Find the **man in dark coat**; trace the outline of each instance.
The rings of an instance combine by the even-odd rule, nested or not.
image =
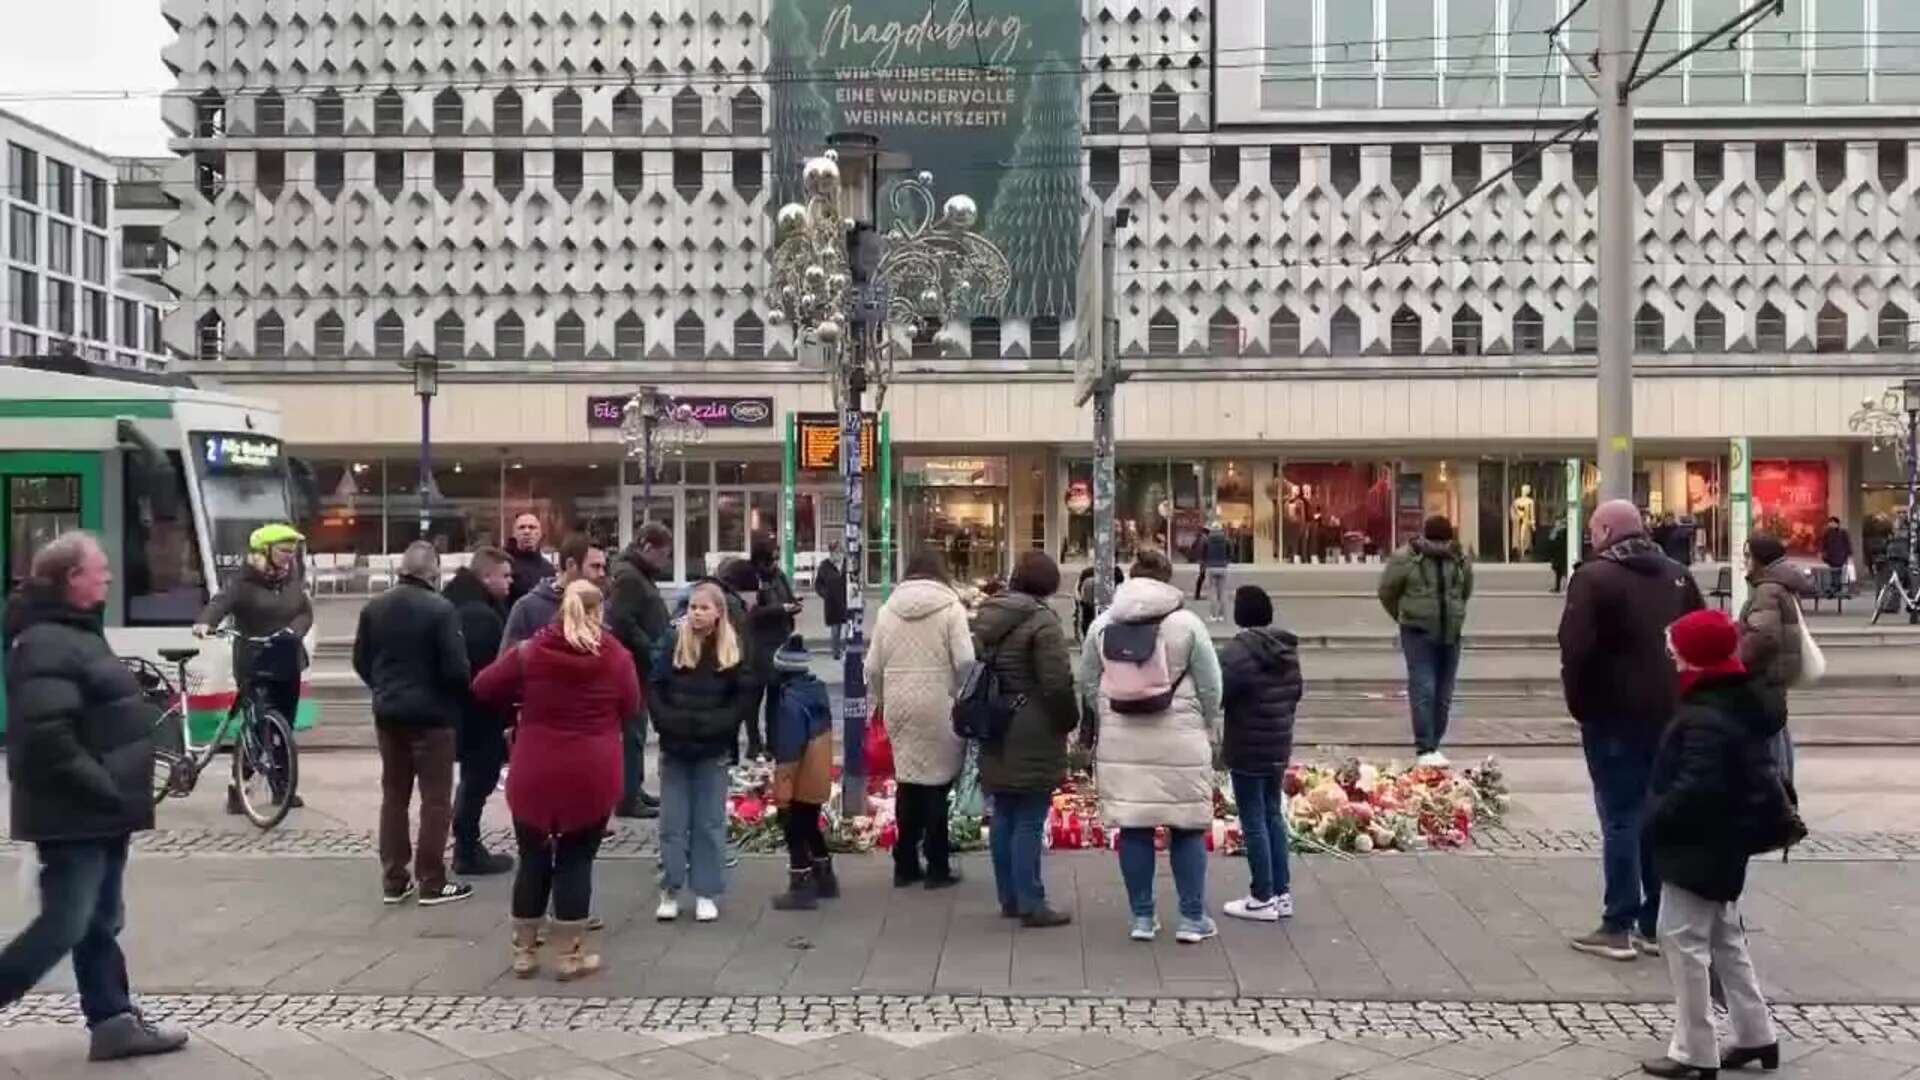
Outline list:
[[[1666,556],[1646,534],[1639,510],[1628,500],[1614,500],[1597,507],[1588,530],[1596,555],[1577,569],[1571,580],[1558,633],[1565,699],[1571,716],[1578,723],[1602,831],[1602,865],[1605,884],[1602,926],[1571,943],[1580,951],[1625,962],[1656,951],[1659,887],[1649,850],[1641,843],[1643,813],[1656,745],[1674,710],[1677,678],[1666,648],[1666,628],[1680,616],[1705,606],[1692,573]]]
[[[640,685],[647,685],[652,658],[669,631],[669,614],[656,582],[671,573],[672,533],[665,525],[651,521],[643,526],[633,544],[611,563],[608,620],[611,631],[632,655]],[[647,720],[644,704],[639,714],[627,721],[623,739],[624,794],[615,814],[623,818],[644,819],[658,817],[658,801],[644,791]]]
[[[512,857],[488,852],[481,839],[481,820],[486,801],[494,791],[507,758],[505,729],[512,716],[479,703],[470,693],[463,698],[456,740],[460,779],[455,793],[452,823],[454,872],[465,877],[505,873],[513,868]],[[510,557],[499,548],[484,547],[474,551],[470,565],[459,570],[441,593],[458,615],[470,671],[477,674],[497,658],[503,633],[512,569]]]
[[[71,953],[81,1008],[90,1032],[90,1059],[109,1060],[178,1050],[189,1040],[186,1031],[148,1022],[131,1000],[125,958],[116,940],[125,918],[124,879],[131,833],[152,828],[156,709],[105,639],[101,616],[113,578],[104,550],[89,534],[70,531],[34,553],[29,579],[9,602],[6,613],[7,767],[11,790],[11,839],[37,845],[41,906],[35,918],[0,951],[0,1011],[18,1001],[62,959]]]
[[[462,702],[469,699],[471,674],[459,617],[452,604],[438,594],[439,557],[431,542],[414,541],[403,554],[397,584],[362,608],[353,648],[353,669],[372,692],[377,741],[382,766],[379,847],[383,871],[383,901],[391,906],[415,897],[422,907],[467,900],[473,887],[448,879],[445,852],[451,821],[456,737]],[[417,845],[409,849],[409,804],[417,781],[421,805]]]
[[[757,578],[757,599],[748,614],[748,633],[752,641],[757,677],[764,689],[764,726],[759,719],[749,719],[749,757],[765,757],[764,729],[772,727],[779,707],[779,684],[772,676],[772,657],[793,633],[801,607],[790,581],[777,564],[774,542],[770,537],[759,537],[751,545],[750,561]]]
[[[1273,921],[1293,915],[1282,782],[1291,757],[1296,711],[1304,690],[1296,635],[1273,626],[1274,612],[1270,596],[1259,586],[1245,585],[1235,591],[1234,618],[1241,631],[1220,650],[1223,681],[1222,705],[1225,713],[1224,758],[1232,780],[1252,878],[1249,897],[1228,902],[1224,909],[1228,916],[1256,921]]]
[[[830,546],[828,557],[816,566],[814,581],[815,590],[822,600],[824,622],[829,631],[833,658],[838,661],[844,657],[844,627],[848,619],[847,577],[839,564],[842,552],[838,543]]]
[[[555,577],[555,570],[543,553],[544,529],[538,514],[527,512],[516,516],[507,549],[512,559],[512,582],[507,602],[509,609],[539,585]]]

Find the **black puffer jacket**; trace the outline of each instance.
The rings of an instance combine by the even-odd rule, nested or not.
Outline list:
[[[1291,756],[1297,706],[1303,695],[1303,680],[1298,657],[1298,639],[1292,633],[1275,628],[1266,627],[1243,630],[1220,650],[1225,718],[1224,755],[1228,769],[1250,772],[1267,771],[1284,768]]]
[[[1652,770],[1645,836],[1651,842],[1653,863],[1661,881],[1723,904],[1737,901],[1744,887],[1748,856],[1741,830],[1751,822],[1749,793],[1776,775],[1770,740],[1785,726],[1786,718],[1777,696],[1763,689],[1759,681],[1745,675],[1708,677],[1682,696],[1673,722],[1662,737]]]
[[[462,703],[469,699],[470,666],[459,618],[454,607],[428,584],[403,574],[395,585],[362,608],[353,648],[353,669],[372,692],[376,726],[414,729],[453,726],[460,717]]]
[[[114,838],[154,826],[150,789],[154,764],[153,726],[159,711],[143,697],[139,684],[105,641],[101,613],[76,610],[54,588],[27,586],[9,601],[6,620],[7,766],[11,790],[11,837],[18,842],[38,842]]]
[[[643,682],[658,643],[668,634],[669,614],[655,580],[658,571],[641,556],[639,546],[633,545],[612,563],[606,621],[609,628],[633,657]]]
[[[1677,679],[1666,646],[1666,628],[1680,616],[1705,606],[1697,584],[1689,571],[1673,561],[1645,536],[1630,537],[1581,565],[1571,579],[1558,633],[1565,700],[1572,718],[1591,733],[1648,748],[1655,743],[1673,715]]]
[[[1014,714],[1005,737],[998,743],[981,747],[979,762],[981,786],[988,791],[1051,793],[1065,773],[1067,736],[1078,726],[1079,712],[1071,663],[1063,630],[1054,612],[1033,596],[1011,592],[984,602],[973,624],[976,657],[991,660],[1005,695],[1026,697],[1026,703]]]
[[[509,609],[523,597],[541,583],[556,576],[552,564],[537,550],[523,551],[510,541],[506,548],[510,555],[512,580],[507,601]]]
[[[739,726],[743,717],[742,702],[757,703],[758,684],[753,680],[746,659],[723,671],[718,665],[715,648],[711,639],[704,644],[698,663],[688,671],[673,666],[674,634],[665,635],[650,668],[646,694],[647,712],[659,737],[661,753],[683,760],[705,760],[730,754],[737,746]]]
[[[476,676],[496,659],[499,653],[504,629],[506,610],[504,598],[495,598],[471,569],[463,567],[451,579],[441,594],[454,608],[458,618],[470,671]],[[482,705],[469,692],[462,695],[460,736],[462,748],[489,744],[503,732],[510,714]]]

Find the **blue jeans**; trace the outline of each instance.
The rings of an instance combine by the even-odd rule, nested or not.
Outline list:
[[[70,953],[83,1015],[90,1028],[133,1009],[125,958],[116,940],[125,920],[124,883],[129,837],[110,839],[39,843],[41,904],[39,913],[0,953],[0,1010],[18,1001]]]
[[[844,655],[844,624],[835,623],[829,626],[832,657],[836,660],[842,659]]]
[[[1152,918],[1156,911],[1154,887],[1156,855],[1153,828],[1123,828],[1119,830],[1118,855],[1132,915],[1137,918]],[[1170,829],[1169,856],[1182,918],[1197,920],[1205,916],[1205,885],[1206,855],[1202,829]]]
[[[1623,740],[1582,728],[1582,746],[1595,794],[1595,801],[1602,834],[1602,865],[1604,881],[1603,926],[1615,934],[1635,929],[1652,939],[1657,931],[1660,882],[1653,865],[1651,846],[1642,844],[1641,835],[1656,747]]]
[[[1253,899],[1263,902],[1290,891],[1288,834],[1283,812],[1282,765],[1269,772],[1232,772],[1231,777],[1235,800],[1239,814],[1251,879],[1250,893]]]
[[[1460,642],[1445,644],[1424,630],[1402,626],[1400,637],[1408,673],[1408,691],[1416,753],[1437,752],[1446,734],[1461,654]]]
[[[693,761],[665,755],[659,761],[661,791],[660,826],[663,890],[671,895],[689,886],[697,897],[718,898],[725,892],[726,802],[728,787],[728,769],[725,755]]]
[[[647,715],[643,709],[637,716],[622,724],[623,790],[623,801],[629,803],[637,801],[644,793],[645,769],[644,755],[649,724]]]
[[[1051,803],[1051,794],[1044,792],[993,792],[991,808],[990,850],[999,902],[1002,910],[1026,916],[1046,906],[1045,888],[1041,872],[1044,827]]]

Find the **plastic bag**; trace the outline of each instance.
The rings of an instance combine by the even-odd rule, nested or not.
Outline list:
[[[980,782],[978,760],[979,748],[977,743],[970,741],[966,745],[965,755],[960,773],[954,784],[950,798],[950,816],[954,818],[966,817],[977,818],[984,816],[985,802]]]
[[[863,748],[863,758],[868,789],[872,790],[880,783],[894,777],[894,757],[881,711],[876,707],[868,717]]]

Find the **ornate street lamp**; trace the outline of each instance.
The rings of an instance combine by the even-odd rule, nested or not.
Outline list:
[[[706,432],[705,425],[695,416],[692,407],[651,386],[641,386],[623,407],[621,434],[627,456],[640,460],[643,490],[642,524],[650,522],[652,506],[652,484],[665,460],[683,455],[687,447],[703,442]]]
[[[1850,430],[1870,435],[1874,451],[1892,448],[1905,476],[1906,494],[1907,573],[1911,575],[1920,564],[1920,528],[1916,528],[1916,509],[1920,504],[1920,378],[1909,378],[1898,386],[1888,388],[1877,402],[1870,396],[1864,399],[1860,409],[1849,418]]]
[[[878,234],[880,141],[870,134],[845,132],[830,135],[825,153],[804,163],[801,179],[805,201],[781,206],[776,218],[771,324],[793,326],[797,340],[820,348],[840,415],[840,449],[846,500],[844,541],[849,634],[844,666],[843,803],[848,813],[865,813],[865,731],[864,636],[865,518],[862,449],[864,393],[873,387],[876,411],[882,409],[901,342],[935,329],[943,352],[959,352],[960,340],[945,326],[964,314],[996,310],[1011,287],[1011,272],[1004,254],[975,230],[980,220],[976,202],[958,194],[939,204],[929,171],[893,183],[886,198],[892,219],[883,236]]]
[[[437,395],[440,376],[454,367],[451,362],[441,360],[425,349],[419,349],[408,359],[400,362],[400,366],[412,374],[414,391],[420,400],[419,495],[419,538],[427,540],[430,530],[430,500],[434,485],[431,467],[430,410],[432,399]]]

